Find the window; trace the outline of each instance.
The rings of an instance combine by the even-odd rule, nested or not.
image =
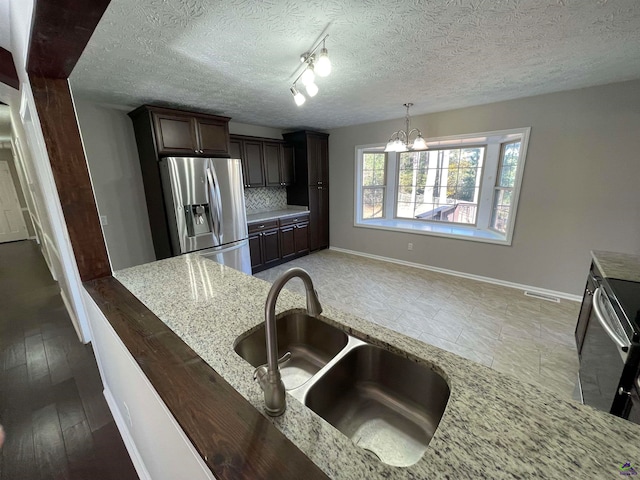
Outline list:
[[[518,160],[520,153],[521,141],[516,142],[501,144],[500,163],[498,174],[496,177],[496,185],[494,195],[494,201],[492,214],[491,227],[492,228],[502,233],[506,233],[515,183],[518,164]]]
[[[401,153],[399,159],[398,196],[396,206],[396,217],[406,218],[476,225],[480,184],[485,148],[481,147],[446,149]]]
[[[384,152],[384,144],[356,147],[356,198],[355,225],[359,227],[393,230],[503,244],[511,243],[530,128],[510,130],[469,134],[431,139],[427,139],[428,150],[400,153]]]
[[[362,168],[362,203],[363,207],[362,214],[362,219],[384,218],[384,209],[386,182],[386,161],[387,157],[385,153],[371,152],[365,152],[363,155]]]

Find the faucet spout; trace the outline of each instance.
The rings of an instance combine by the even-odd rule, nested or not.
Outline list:
[[[259,367],[254,374],[264,392],[265,398],[265,412],[271,416],[278,416],[283,414],[286,408],[286,399],[284,385],[282,381],[278,363],[278,352],[275,308],[278,297],[282,289],[288,281],[295,277],[300,278],[304,283],[306,294],[307,311],[309,315],[317,317],[321,314],[322,308],[310,277],[308,273],[303,269],[295,267],[286,271],[275,280],[268,294],[265,306],[265,324],[267,359],[266,366]]]

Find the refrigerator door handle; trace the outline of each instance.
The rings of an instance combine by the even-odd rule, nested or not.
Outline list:
[[[210,209],[214,234],[219,244],[222,244],[222,239],[220,234],[221,230],[221,220],[222,216],[221,207],[221,199],[219,187],[215,170],[211,165],[207,165],[207,169],[208,191],[211,208]]]

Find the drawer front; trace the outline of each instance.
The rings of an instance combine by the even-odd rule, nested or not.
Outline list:
[[[261,222],[253,222],[248,225],[248,231],[250,234],[260,232],[271,229],[278,228],[279,224],[278,219]]]
[[[309,220],[309,213],[305,212],[295,216],[290,216],[285,218],[281,218],[280,221],[280,225],[283,226],[294,224],[302,222],[308,222]]]

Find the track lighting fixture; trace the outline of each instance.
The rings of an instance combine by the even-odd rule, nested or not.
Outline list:
[[[297,105],[300,106],[305,103],[306,98],[297,88],[297,82],[300,81],[305,87],[306,92],[309,97],[313,97],[317,94],[319,89],[315,81],[316,75],[320,77],[327,77],[331,72],[331,64],[325,44],[326,38],[330,35],[326,34],[310,51],[301,55],[300,59],[304,66],[302,71],[296,78],[290,88],[292,94]],[[316,57],[316,52],[321,45],[322,47]]]

